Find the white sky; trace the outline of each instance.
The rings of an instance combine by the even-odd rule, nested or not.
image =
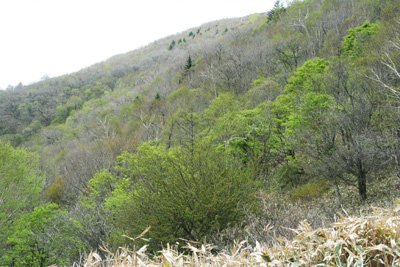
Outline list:
[[[45,75],[52,77],[77,71],[83,68],[107,59],[115,55],[130,51],[156,40],[200,25],[207,22],[225,18],[240,17],[255,13],[266,12],[272,8],[276,0],[202,0],[198,1],[182,0],[11,0],[0,0],[0,89],[4,89],[9,85],[17,85],[20,81],[25,85],[39,80]]]

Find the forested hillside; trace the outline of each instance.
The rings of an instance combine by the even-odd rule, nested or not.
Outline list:
[[[149,226],[148,241],[137,240],[150,245],[148,250],[156,252],[163,245],[181,240],[208,241],[222,250],[237,240],[273,244],[280,235],[289,238],[294,234],[286,228],[294,228],[305,218],[315,227],[333,222],[338,212],[356,213],[373,203],[388,207],[400,193],[400,115],[400,0],[303,0],[285,6],[277,1],[273,9],[241,18],[216,21],[158,40],[146,46],[65,76],[50,78],[25,86],[21,84],[0,92],[0,266],[24,266],[71,265],[79,260],[83,252],[97,249],[104,241],[111,250],[132,243],[125,236],[135,237]],[[274,230],[263,232],[265,224]]]

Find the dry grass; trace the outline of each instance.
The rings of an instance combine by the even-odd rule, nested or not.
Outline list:
[[[400,266],[400,246],[399,242],[400,232],[400,217],[398,214],[398,209],[392,211],[384,209],[374,208],[372,215],[360,217],[342,217],[328,228],[313,230],[306,221],[302,222],[299,228],[295,230],[297,236],[292,241],[286,241],[282,240],[282,246],[269,249],[267,247],[263,258],[273,266]]]
[[[157,256],[146,255],[146,246],[136,250],[135,245],[132,250],[125,248],[121,248],[115,253],[108,251],[105,247],[101,248],[108,255],[103,259],[95,252],[91,252],[82,266],[198,266],[337,266],[400,266],[400,218],[399,214],[400,206],[400,201],[397,201],[398,207],[392,210],[377,208],[371,208],[371,214],[359,217],[343,216],[329,227],[313,230],[307,221],[303,221],[297,229],[291,230],[296,234],[293,240],[277,239],[278,243],[271,247],[263,246],[258,243],[254,247],[246,245],[245,241],[235,243],[232,250],[221,252],[217,254],[212,253],[214,246],[210,245],[187,242],[186,247],[190,253],[180,253],[176,246],[168,246],[159,252]],[[268,232],[270,230],[267,226],[264,230]],[[142,235],[132,240],[143,237]]]

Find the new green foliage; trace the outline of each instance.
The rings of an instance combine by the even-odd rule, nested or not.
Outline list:
[[[49,266],[50,264],[67,265],[71,264],[71,259],[79,257],[79,250],[84,248],[83,244],[79,241],[78,237],[74,233],[74,225],[72,221],[65,219],[67,212],[61,209],[55,204],[48,204],[48,205],[36,207],[32,212],[25,214],[15,221],[11,227],[12,233],[7,240],[7,245],[10,249],[6,250],[0,260],[0,265],[15,266]]]
[[[47,186],[42,195],[46,201],[67,206],[68,211],[53,205],[38,206],[41,181],[35,156],[6,144],[0,144],[0,258],[7,265],[67,264],[67,257],[55,258],[62,251],[76,258],[75,242],[79,248],[83,242],[88,249],[97,249],[103,240],[114,248],[130,242],[123,234],[134,237],[150,225],[151,248],[182,238],[200,240],[224,229],[230,234],[229,226],[239,225],[239,232],[254,240],[250,228],[261,230],[257,222],[261,217],[278,222],[285,216],[295,221],[284,212],[245,218],[241,208],[254,200],[254,187],[262,183],[262,195],[273,191],[292,206],[291,200],[318,202],[331,187],[358,188],[361,199],[367,199],[367,181],[373,181],[380,170],[385,169],[385,175],[394,175],[399,165],[398,100],[380,89],[386,86],[397,93],[399,83],[398,20],[394,1],[362,0],[347,1],[331,0],[303,0],[284,7],[279,0],[269,13],[251,16],[247,19],[222,21],[204,31],[191,31],[188,44],[182,34],[156,42],[139,50],[113,58],[72,75],[51,79],[16,90],[0,92],[0,133],[15,146],[30,146],[42,152],[43,167],[48,169]],[[266,204],[255,205],[257,214],[271,213]],[[387,10],[380,17],[393,16],[391,21],[378,21],[379,8]],[[378,22],[356,27],[366,20]],[[77,239],[70,235],[72,226]],[[56,232],[52,225],[60,227]]]
[[[308,92],[310,91],[319,92],[323,90],[321,86],[322,77],[325,69],[328,65],[328,61],[320,58],[314,58],[309,60],[296,70],[294,74],[288,81],[288,83],[285,88],[285,93],[291,93],[298,94]]]
[[[320,141],[320,134],[325,130],[328,116],[335,106],[335,102],[331,96],[325,93],[324,80],[324,76],[328,67],[328,61],[318,58],[313,58],[299,67],[290,79],[285,87],[284,94],[280,95],[271,105],[272,118],[273,124],[272,128],[277,144],[276,149],[281,151],[285,159],[275,172],[274,176],[278,183],[282,188],[298,186],[301,182],[301,178],[305,173],[302,160],[308,148],[311,148],[312,139],[316,142]]]
[[[18,217],[20,213],[31,208],[36,205],[39,199],[39,193],[42,188],[42,180],[43,178],[38,171],[38,160],[36,156],[20,148],[15,149],[10,144],[0,141],[0,223],[0,233],[7,228],[14,218]]]
[[[34,206],[38,204],[42,187],[43,176],[38,171],[38,160],[36,156],[20,148],[13,148],[10,144],[0,141],[0,261],[4,251],[9,249],[6,244],[7,239],[13,232],[11,227],[14,221],[18,219],[23,214],[30,211]]]
[[[359,56],[363,52],[365,47],[368,43],[371,36],[378,32],[379,28],[379,25],[375,23],[370,23],[367,21],[362,25],[358,27],[347,30],[349,34],[345,38],[343,44],[343,48],[344,52],[348,54],[352,58]]]
[[[239,221],[243,215],[239,207],[251,201],[253,192],[252,174],[224,150],[213,145],[209,138],[205,138],[185,147],[175,147],[167,150],[162,146],[154,146],[144,143],[135,154],[126,153],[119,157],[120,169],[129,180],[129,183],[114,190],[113,196],[106,201],[115,204],[117,212],[121,212],[120,216],[124,216],[135,222],[130,228],[131,234],[138,234],[148,226],[153,227],[148,235],[154,239],[156,245],[161,241],[168,242],[176,241],[179,237],[194,240],[200,240],[206,236],[223,229],[229,224],[233,224]],[[123,201],[124,197],[129,197],[128,201]]]
[[[54,121],[52,122],[61,123],[65,122],[68,117],[69,116],[75,111],[81,109],[83,105],[83,103],[82,99],[76,96],[71,96],[68,100],[66,104],[57,107],[56,110],[56,117]]]
[[[273,105],[273,112],[275,116],[276,126],[278,131],[282,136],[281,138],[285,139],[296,135],[296,131],[306,128],[310,128],[317,127],[318,123],[318,119],[323,120],[324,113],[332,104],[332,100],[330,96],[324,94],[323,79],[324,72],[328,65],[326,60],[318,58],[314,58],[301,65],[289,80],[285,88],[283,95],[279,96]],[[285,142],[287,146],[289,142]]]

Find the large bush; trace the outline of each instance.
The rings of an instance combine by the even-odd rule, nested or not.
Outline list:
[[[117,219],[125,225],[126,221],[131,221],[129,234],[137,234],[148,226],[152,227],[150,235],[158,245],[160,241],[172,242],[180,238],[199,240],[226,227],[239,221],[243,215],[239,207],[251,200],[254,182],[248,168],[244,168],[223,149],[219,149],[204,140],[187,146],[173,148],[166,150],[161,146],[152,146],[144,143],[135,154],[126,153],[119,158],[120,170],[124,173],[126,178],[115,189],[112,197],[107,199],[106,206],[117,211]]]

